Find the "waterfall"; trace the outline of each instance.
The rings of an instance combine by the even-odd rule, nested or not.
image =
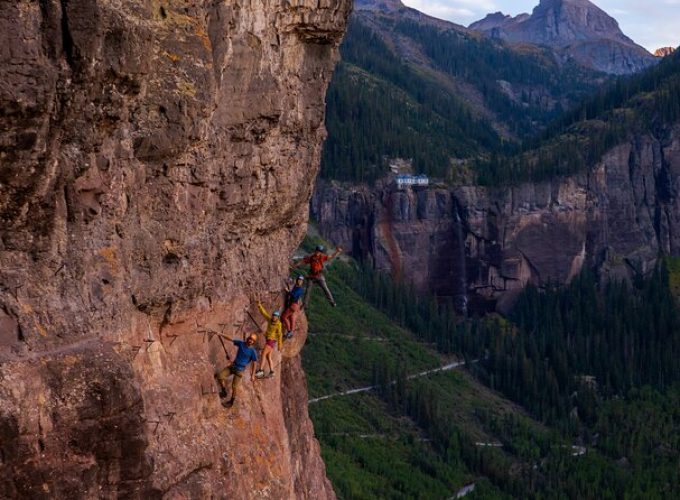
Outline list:
[[[457,199],[453,196],[454,222],[453,228],[454,234],[454,243],[452,255],[453,261],[452,265],[453,269],[453,292],[454,306],[459,314],[467,315],[468,303],[467,287],[466,264],[466,257],[464,231],[464,222],[460,212],[460,207]]]

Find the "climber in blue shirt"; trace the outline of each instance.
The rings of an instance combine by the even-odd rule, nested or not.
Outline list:
[[[223,405],[229,407],[233,406],[241,380],[248,364],[252,363],[251,368],[251,380],[255,381],[255,369],[258,359],[255,347],[257,340],[257,333],[251,333],[244,341],[236,340],[224,334],[223,337],[231,341],[238,348],[236,356],[233,362],[228,366],[219,372],[216,377],[222,388],[222,394],[225,398],[227,394],[226,380],[229,376],[233,376],[232,383],[232,393],[231,398]]]
[[[294,287],[287,290],[286,303],[286,308],[281,318],[283,325],[286,330],[284,337],[288,339],[292,338],[298,313],[301,309],[302,301],[305,291],[303,287],[304,281],[304,277],[300,274],[296,279]]]

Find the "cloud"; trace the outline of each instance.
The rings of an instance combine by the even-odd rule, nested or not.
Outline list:
[[[617,19],[623,31],[631,38],[651,51],[663,46],[680,46],[680,30],[676,27],[680,25],[680,0],[590,0]],[[407,5],[433,16],[465,25],[482,18],[487,14],[498,11],[513,15],[525,12],[531,12],[540,0],[401,0]]]
[[[594,3],[617,19],[622,30],[635,41],[651,51],[664,46],[678,46],[680,42],[680,32],[677,27],[680,23],[680,0],[647,0],[643,2],[636,0],[595,0]]]
[[[407,0],[405,4],[416,9],[438,18],[445,19],[460,23],[468,24],[471,20],[475,20],[479,12],[479,7],[472,1],[465,1],[465,0],[453,2],[425,0]],[[493,5],[493,2],[480,2],[489,5]]]
[[[467,24],[482,18],[489,13],[500,11],[507,13],[514,13],[513,11],[523,7],[525,11],[531,11],[534,1],[520,0],[511,1],[505,0],[402,0],[404,4],[422,11],[433,16],[437,17],[436,12],[440,13],[444,15],[442,18],[462,24]]]

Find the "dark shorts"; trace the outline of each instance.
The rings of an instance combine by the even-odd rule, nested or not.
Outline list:
[[[243,378],[243,371],[241,371],[237,368],[232,365],[221,370],[217,375],[218,380],[225,381],[232,375],[236,378]]]
[[[273,339],[266,341],[266,346],[267,346],[273,349],[276,347],[277,343],[277,341]]]

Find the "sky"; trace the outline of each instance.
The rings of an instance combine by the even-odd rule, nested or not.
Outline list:
[[[660,47],[680,45],[680,0],[590,0],[613,17],[617,19],[623,32],[635,41],[652,52]],[[466,26],[490,13],[499,11],[513,16],[523,12],[530,13],[540,0],[402,0],[403,3],[435,17],[448,20]]]

